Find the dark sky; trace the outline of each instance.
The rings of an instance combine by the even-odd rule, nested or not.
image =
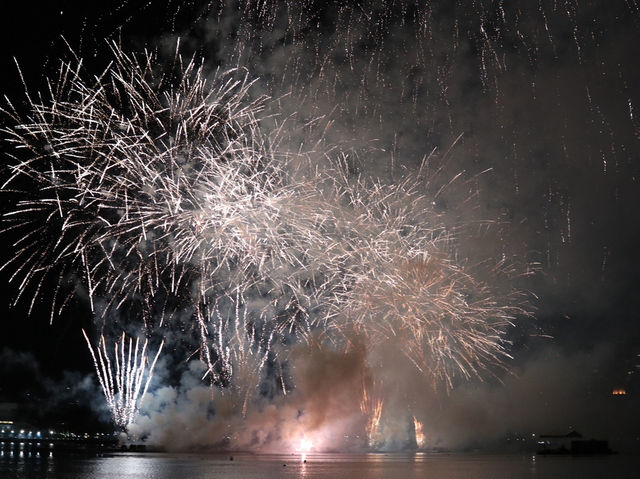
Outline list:
[[[228,2],[224,9],[217,2],[169,0],[93,2],[59,1],[16,2],[2,18],[1,91],[20,105],[23,88],[12,57],[16,58],[31,92],[44,87],[43,78],[54,75],[60,58],[71,57],[63,39],[83,58],[88,71],[99,72],[109,61],[105,39],[121,41],[125,49],[151,48],[167,53],[178,36],[185,52],[204,56],[208,67],[242,65],[259,80],[256,87],[275,98],[292,91],[282,107],[308,118],[332,113],[335,122],[326,139],[365,157],[362,170],[392,180],[391,160],[397,168],[415,168],[435,147],[444,166],[442,178],[463,171],[464,183],[438,205],[453,223],[483,219],[496,222],[490,234],[461,240],[461,254],[474,259],[504,254],[522,268],[534,264],[537,274],[517,281],[517,287],[529,291],[535,319],[523,321],[513,332],[514,368],[523,380],[505,382],[513,399],[538,394],[564,404],[552,411],[563,411],[588,390],[590,401],[608,411],[610,389],[623,385],[640,395],[637,379],[640,349],[639,307],[640,177],[640,10],[634,1],[477,1],[401,2],[362,2],[354,8],[341,1],[282,2],[279,8],[256,1]],[[17,353],[29,353],[37,363],[37,373],[25,367],[25,376],[62,378],[64,370],[91,372],[91,364],[79,329],[91,324],[86,304],[81,301],[51,325],[44,301],[27,318],[24,304],[9,308],[17,286],[9,281],[11,268],[1,271],[2,290],[0,351],[5,351],[0,398],[17,399],[34,386],[7,373],[12,353],[20,365],[29,362]],[[567,388],[565,392],[535,390],[550,377]],[[3,241],[2,260],[12,257],[9,233]],[[472,208],[461,202],[471,191],[475,199]],[[464,135],[447,156],[445,152],[460,134]]]

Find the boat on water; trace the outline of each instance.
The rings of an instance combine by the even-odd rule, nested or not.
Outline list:
[[[595,439],[584,439],[582,435],[576,431],[572,431],[564,435],[541,435],[539,438],[537,454],[542,455],[599,455],[616,454],[610,447],[607,440]]]

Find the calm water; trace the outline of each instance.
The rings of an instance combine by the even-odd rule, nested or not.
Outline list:
[[[417,478],[487,479],[516,478],[596,478],[635,479],[640,477],[640,457],[620,455],[601,457],[538,457],[531,455],[414,454],[310,454],[305,464],[299,455],[264,455],[234,454],[232,462],[228,455],[178,455],[143,453],[118,453],[95,457],[62,455],[38,455],[17,452],[0,454],[0,478],[93,479],[119,478],[130,479],[214,479],[329,478],[333,479],[350,478],[390,478],[394,479]]]

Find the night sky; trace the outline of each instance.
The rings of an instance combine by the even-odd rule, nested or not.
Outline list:
[[[414,171],[432,150],[443,166],[434,188],[461,172],[461,178],[435,205],[451,224],[492,222],[488,231],[460,241],[460,254],[474,261],[502,256],[532,274],[513,280],[516,288],[526,292],[533,317],[522,319],[510,333],[513,375],[504,376],[502,384],[471,382],[452,392],[446,415],[453,438],[465,438],[464,430],[487,431],[487,436],[545,428],[563,432],[574,426],[586,434],[608,436],[633,445],[640,435],[640,327],[638,323],[640,271],[640,62],[640,6],[633,0],[609,2],[568,0],[514,1],[365,1],[353,7],[342,1],[269,2],[246,0],[234,2],[162,0],[87,1],[15,2],[1,20],[0,92],[22,109],[24,90],[14,57],[31,92],[44,88],[44,78],[55,75],[60,59],[72,58],[67,43],[93,74],[102,71],[109,60],[107,41],[119,41],[126,51],[157,50],[166,56],[180,36],[183,53],[204,58],[206,68],[245,66],[260,92],[279,99],[282,110],[307,119],[331,114],[333,121],[325,140],[361,158],[361,172],[393,182],[400,170]],[[17,290],[10,267],[0,272],[2,294],[0,304],[0,402],[46,402],[57,405],[38,416],[71,422],[69,413],[87,407],[82,401],[95,402],[96,388],[85,379],[94,370],[80,330],[93,327],[88,305],[81,298],[49,325],[49,306],[44,297],[28,317],[26,301],[10,307]],[[11,232],[2,235],[1,263],[13,256]],[[2,144],[2,176],[6,178],[8,144]],[[628,397],[618,401],[610,395],[615,388],[626,388]],[[8,211],[16,197],[6,194],[1,211]],[[624,420],[620,430],[611,425]]]

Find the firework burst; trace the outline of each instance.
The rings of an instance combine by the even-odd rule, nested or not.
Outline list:
[[[207,79],[201,64],[176,55],[169,66],[161,66],[156,54],[131,55],[112,45],[113,62],[101,74],[87,82],[81,63],[64,63],[46,95],[28,96],[29,114],[24,118],[10,103],[4,110],[15,123],[2,131],[14,147],[13,164],[4,191],[29,183],[7,218],[7,229],[19,232],[15,258],[4,265],[16,268],[12,280],[36,288],[31,305],[43,294],[46,277],[59,277],[58,288],[53,296],[52,315],[60,312],[74,295],[62,295],[67,279],[80,277],[97,317],[107,323],[110,312],[131,308],[139,313],[148,332],[171,329],[173,313],[189,311],[199,344],[196,349],[208,368],[205,374],[214,385],[235,390],[243,417],[270,361],[275,361],[274,346],[282,350],[320,330],[326,345],[347,345],[354,335],[371,349],[390,342],[433,384],[453,388],[455,377],[477,378],[507,357],[504,335],[516,316],[525,313],[515,295],[497,295],[489,284],[474,276],[474,268],[456,261],[456,238],[465,230],[446,228],[428,194],[430,181],[420,171],[390,185],[349,172],[346,154],[322,167],[306,155],[284,149],[284,121],[266,135],[262,124],[267,98],[252,96],[249,75],[242,70],[218,71]],[[121,393],[127,407],[117,403],[114,391],[128,388],[124,375],[114,388],[104,338],[95,362],[100,381],[119,425],[129,424],[137,401]],[[374,437],[383,405],[365,391],[362,408],[370,418],[369,437]],[[125,367],[123,338],[118,371],[142,371],[147,363],[129,358]],[[506,271],[499,262],[490,271],[494,276]]]

